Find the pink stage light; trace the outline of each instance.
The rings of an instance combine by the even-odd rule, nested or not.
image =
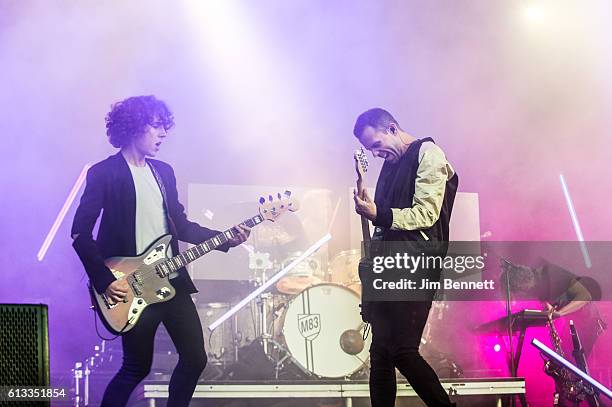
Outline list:
[[[499,344],[495,344],[493,348],[495,352],[499,352],[501,349],[501,345]]]
[[[566,200],[566,204],[574,227],[577,239],[579,242],[581,251],[583,255],[584,260],[586,268],[591,268],[592,264],[585,242],[578,219],[568,187],[565,181],[563,174],[560,174],[560,180],[563,192]]]
[[[68,210],[75,199],[77,194],[85,180],[88,169],[91,167],[91,163],[87,163],[83,168],[64,204],[57,216],[42,245],[37,255],[38,261],[42,261],[56,234]]]

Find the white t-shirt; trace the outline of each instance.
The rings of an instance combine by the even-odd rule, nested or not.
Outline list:
[[[168,228],[163,201],[163,196],[152,171],[148,165],[141,167],[134,166],[128,163],[134,182],[136,194],[136,228],[135,232],[137,253],[140,254],[152,243],[161,236],[169,233]],[[171,248],[168,253],[171,257]]]

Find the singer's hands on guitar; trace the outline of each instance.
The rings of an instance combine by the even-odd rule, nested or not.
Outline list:
[[[250,234],[251,228],[248,227],[242,224],[240,224],[233,227],[234,230],[238,231],[238,234],[234,237],[228,240],[230,247],[235,247],[245,242],[248,238]]]
[[[127,295],[129,289],[128,282],[124,279],[118,279],[110,284],[107,288],[105,294],[109,299],[115,303],[122,302]]]
[[[377,213],[377,208],[375,203],[369,195],[366,189],[363,189],[361,196],[358,193],[357,189],[354,189],[354,193],[355,209],[358,214],[363,216],[367,218],[368,220],[373,221],[376,219]]]

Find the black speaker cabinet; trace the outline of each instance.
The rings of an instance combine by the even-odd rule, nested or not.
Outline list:
[[[48,320],[48,306],[41,304],[34,305],[26,304],[0,304],[0,386],[49,386],[50,382],[49,373]]]

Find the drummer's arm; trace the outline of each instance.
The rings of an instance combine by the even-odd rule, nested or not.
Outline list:
[[[592,296],[586,287],[577,280],[575,278],[568,289],[568,297],[573,299],[570,302],[556,311],[560,316],[564,316],[572,313],[582,308],[588,304],[592,300]]]

